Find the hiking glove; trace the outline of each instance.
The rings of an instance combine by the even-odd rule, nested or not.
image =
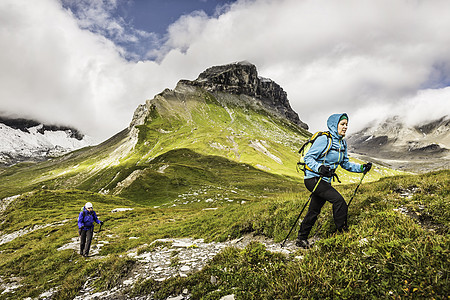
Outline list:
[[[103,221],[100,221],[100,225],[103,225]]]
[[[332,177],[333,175],[333,173],[329,166],[321,165],[319,168],[319,175],[323,177]]]
[[[366,174],[371,169],[372,165],[372,163],[370,162],[366,164],[363,164],[361,167],[361,168],[364,174]]]

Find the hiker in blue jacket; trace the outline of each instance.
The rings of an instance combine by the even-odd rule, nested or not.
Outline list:
[[[78,219],[78,224],[80,240],[80,255],[85,256],[83,257],[88,257],[92,238],[94,230],[94,221],[98,224],[103,224],[103,222],[98,219],[93,207],[92,203],[87,202],[80,213]]]
[[[328,201],[333,204],[333,218],[338,232],[347,231],[347,217],[348,209],[347,204],[342,196],[337,190],[332,187],[331,182],[335,174],[335,170],[339,166],[351,172],[362,173],[368,172],[373,164],[369,163],[362,165],[350,162],[347,153],[347,145],[344,139],[348,125],[348,115],[345,113],[342,114],[334,114],[329,117],[327,121],[328,128],[331,135],[331,145],[329,144],[330,138],[325,135],[319,136],[308,151],[304,158],[306,165],[304,181],[306,188],[312,193],[311,200],[307,213],[301,224],[296,243],[297,246],[304,248],[309,248],[308,236],[325,202]]]

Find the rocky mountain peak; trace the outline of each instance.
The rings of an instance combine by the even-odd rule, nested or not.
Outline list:
[[[259,80],[256,66],[249,63],[244,63],[243,62],[225,65],[210,67],[200,74],[196,80],[191,83],[201,86],[211,91],[222,91],[234,94],[243,94],[254,97],[258,96],[257,89],[258,91]]]
[[[442,133],[449,132],[450,130],[450,118],[449,116],[445,116],[435,121],[427,123],[422,124],[415,127],[416,130],[421,133],[425,135],[427,135],[435,133]]]
[[[239,95],[246,95],[259,100],[263,106],[276,112],[300,127],[308,130],[308,125],[301,121],[297,113],[293,111],[289,103],[286,92],[275,82],[270,79],[259,77],[256,66],[248,62],[247,61],[218,66],[214,66],[207,69],[198,76],[198,78],[192,81],[188,80],[181,80],[180,83],[200,87],[211,92],[221,92]]]

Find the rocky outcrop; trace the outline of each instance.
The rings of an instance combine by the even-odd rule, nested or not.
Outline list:
[[[269,110],[274,112],[302,128],[308,129],[308,125],[301,121],[297,113],[293,111],[289,103],[286,92],[276,83],[270,79],[259,77],[257,71],[256,66],[247,62],[241,62],[219,66],[214,66],[207,69],[199,75],[197,79],[192,81],[188,80],[182,80],[178,83],[200,87],[212,93],[220,92],[238,95],[247,95],[260,101],[263,106]]]
[[[248,234],[240,238],[224,242],[206,242],[202,239],[180,238],[176,239],[172,238],[155,240],[150,246],[146,244],[138,249],[134,249],[128,252],[128,257],[133,258],[136,262],[126,277],[122,279],[118,285],[107,291],[100,292],[96,292],[92,285],[92,278],[88,278],[76,299],[155,299],[150,295],[146,296],[144,295],[131,298],[127,293],[131,288],[144,279],[152,278],[156,281],[162,281],[177,277],[186,277],[191,274],[199,271],[204,267],[219,253],[224,249],[228,247],[243,249],[251,243],[256,242],[261,243],[270,252],[292,257],[297,260],[302,260],[305,256],[298,255],[294,255],[298,249],[295,245],[293,241],[289,240],[282,248],[280,243],[260,235]],[[98,235],[94,235],[93,244],[90,255],[90,260],[102,258],[98,256],[100,248],[110,243],[105,235],[101,241]],[[78,251],[79,243],[77,238],[72,238],[71,242],[58,248],[58,251],[70,249],[74,251]],[[184,289],[182,294],[169,299],[191,299],[190,290]],[[214,276],[210,276],[210,282],[216,285],[218,279]],[[219,299],[235,299],[228,296]],[[312,244],[316,241],[312,239]],[[151,250],[145,251],[146,248]]]

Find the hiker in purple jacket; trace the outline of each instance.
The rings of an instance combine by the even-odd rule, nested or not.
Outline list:
[[[103,224],[103,222],[98,219],[93,207],[92,203],[87,202],[80,213],[78,219],[78,224],[80,240],[80,255],[85,256],[83,257],[88,257],[92,238],[94,230],[94,221],[98,224]]]

